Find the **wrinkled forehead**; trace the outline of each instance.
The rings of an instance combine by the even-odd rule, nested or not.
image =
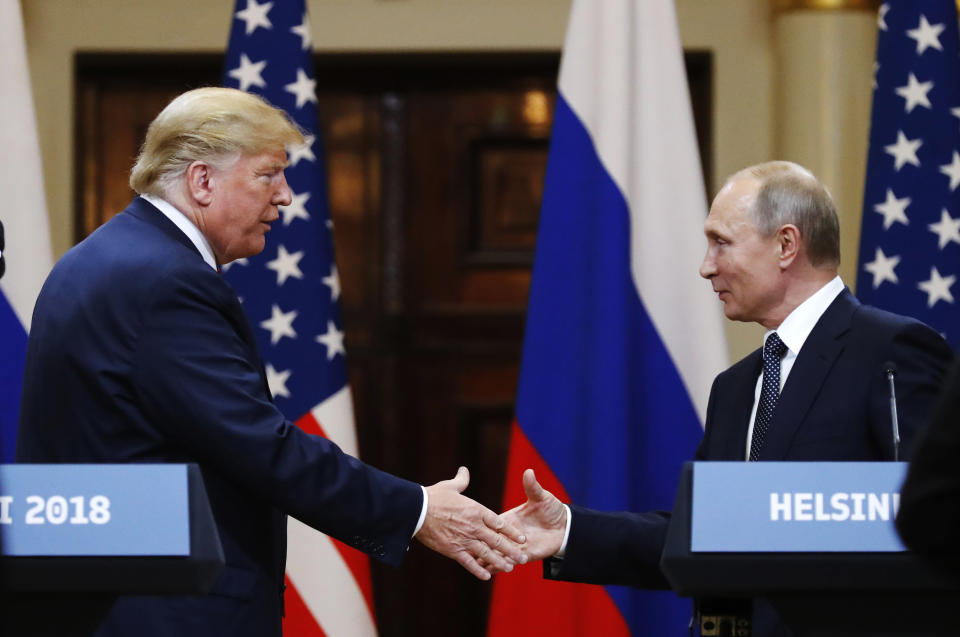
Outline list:
[[[281,146],[268,149],[254,155],[252,158],[255,163],[268,167],[283,170],[288,164],[288,152]]]

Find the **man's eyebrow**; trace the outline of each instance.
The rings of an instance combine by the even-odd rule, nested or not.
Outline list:
[[[704,234],[708,237],[712,237],[723,238],[726,236],[722,229],[715,226],[704,226]]]

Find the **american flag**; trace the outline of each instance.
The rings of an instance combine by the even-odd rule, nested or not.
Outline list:
[[[255,331],[275,403],[288,418],[307,432],[326,436],[351,455],[358,455],[351,397],[346,372],[343,326],[339,309],[340,284],[333,252],[332,225],[329,212],[323,151],[319,130],[310,27],[304,0],[265,1],[236,0],[224,70],[224,84],[265,97],[272,104],[287,111],[307,135],[307,145],[291,151],[286,175],[294,201],[280,210],[280,219],[274,223],[262,254],[232,262],[224,274],[237,291]],[[366,556],[290,518],[288,536],[285,634],[296,637],[320,635],[376,635],[369,568]]]
[[[878,40],[873,105],[858,271],[857,296],[864,302],[922,320],[944,334],[954,349],[960,346],[960,309],[955,298],[960,258],[960,88],[960,51],[958,47],[958,19],[955,0],[892,0],[881,5],[878,16]]]

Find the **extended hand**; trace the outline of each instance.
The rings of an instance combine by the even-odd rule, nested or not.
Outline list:
[[[514,563],[526,563],[527,557],[521,546],[525,540],[518,528],[505,522],[503,518],[462,494],[469,482],[469,471],[461,466],[454,479],[439,482],[427,488],[428,496],[428,509],[424,523],[416,537],[427,547],[455,560],[479,579],[488,580],[492,573],[512,570]]]
[[[527,542],[525,549],[530,559],[538,560],[553,556],[561,547],[566,527],[566,509],[556,497],[539,484],[532,469],[528,469],[524,472],[522,480],[527,502],[506,512],[502,516],[506,522],[520,528],[526,536]]]

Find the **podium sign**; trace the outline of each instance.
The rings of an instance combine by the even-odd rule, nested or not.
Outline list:
[[[185,556],[190,555],[190,538],[187,465],[163,465],[25,464],[0,466],[0,530],[2,534],[4,555],[15,557],[60,556]]]
[[[675,592],[713,604],[718,611],[731,600],[763,598],[797,637],[857,637],[883,635],[935,636],[958,635],[956,613],[960,584],[954,575],[939,569],[942,560],[929,560],[903,550],[895,536],[892,522],[906,466],[898,463],[802,462],[718,462],[685,464],[681,474],[660,566]]]
[[[899,491],[906,474],[907,463],[841,462],[696,462],[693,468],[691,552],[790,553],[824,552],[905,552],[894,528],[894,519],[899,506]]]

